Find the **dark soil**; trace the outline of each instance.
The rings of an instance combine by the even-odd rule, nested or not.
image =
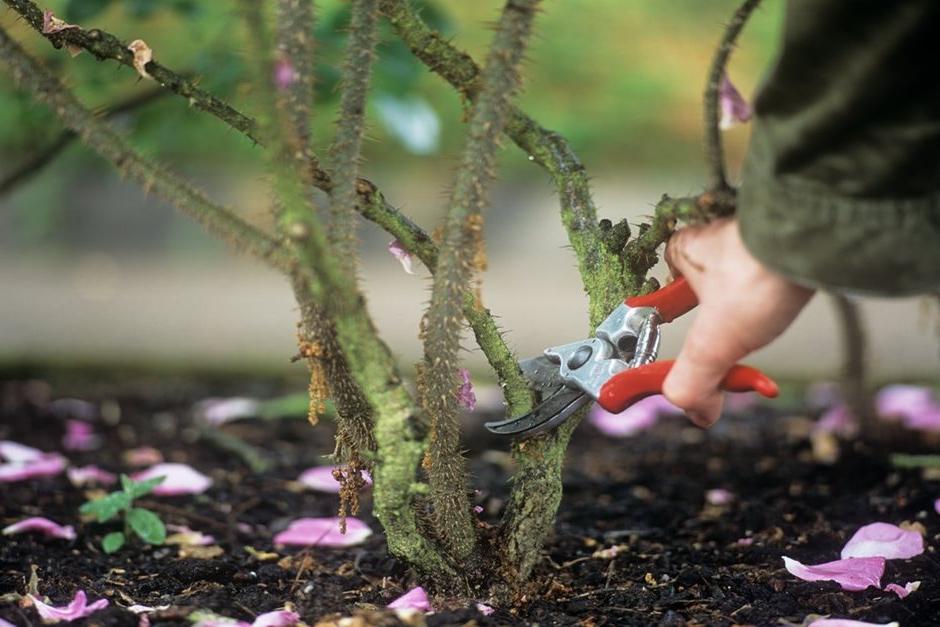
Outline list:
[[[532,581],[513,606],[501,605],[487,618],[474,608],[442,610],[425,618],[430,625],[499,624],[582,625],[709,625],[801,623],[813,613],[882,623],[897,620],[903,627],[940,624],[940,565],[934,547],[940,545],[940,517],[932,506],[940,491],[923,471],[893,469],[887,461],[888,446],[845,445],[837,463],[827,466],[814,460],[808,440],[809,420],[776,407],[727,417],[706,433],[678,418],[666,419],[651,431],[621,441],[604,437],[587,424],[580,426],[569,452],[563,501],[554,534]],[[212,395],[276,396],[288,390],[283,382],[135,377],[114,386],[100,381],[8,379],[0,384],[0,436],[50,451],[60,449],[66,415],[51,410],[48,400],[72,395],[106,407],[94,425],[105,440],[101,450],[66,454],[74,465],[97,464],[115,472],[128,471],[120,452],[144,444],[158,448],[168,461],[188,462],[216,481],[210,491],[198,497],[145,497],[167,522],[186,525],[216,536],[225,554],[212,559],[179,558],[176,547],[133,546],[108,557],[99,548],[105,525],[81,522],[77,512],[86,495],[64,477],[0,485],[0,526],[40,514],[78,529],[75,543],[22,534],[0,538],[0,595],[26,592],[31,566],[36,565],[40,592],[62,605],[79,589],[112,600],[109,608],[79,623],[135,627],[139,619],[124,607],[134,603],[171,608],[150,616],[152,625],[187,625],[187,614],[197,608],[244,620],[291,602],[307,623],[359,613],[361,625],[398,623],[375,610],[418,583],[405,565],[387,553],[366,492],[361,517],[377,532],[361,546],[347,549],[275,549],[270,538],[297,516],[335,516],[336,496],[297,489],[292,480],[332,450],[332,429],[327,421],[314,429],[304,420],[251,420],[225,425],[224,430],[270,452],[274,469],[254,475],[239,457],[201,438],[191,417],[193,402]],[[905,599],[884,591],[843,592],[836,584],[802,582],[783,570],[782,554],[813,564],[836,559],[843,544],[859,526],[875,521],[920,523],[926,528],[927,552],[913,559],[889,561],[883,584],[922,580],[922,587]],[[466,437],[483,522],[497,523],[507,496],[508,444],[470,424]],[[21,609],[8,595],[0,606],[0,616],[21,627],[40,623],[33,609]],[[724,506],[706,504],[706,490],[727,489],[735,498]],[[244,548],[279,554],[276,558],[259,561]],[[613,558],[594,557],[598,550],[620,546]],[[448,599],[434,599],[439,607],[448,607]]]

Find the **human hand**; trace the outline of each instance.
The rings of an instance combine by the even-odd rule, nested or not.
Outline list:
[[[723,403],[723,395],[718,386],[729,369],[745,356],[773,341],[791,324],[815,292],[796,284],[766,268],[743,246],[736,219],[723,219],[701,226],[683,228],[673,235],[666,247],[665,258],[673,273],[685,277],[699,301],[697,313],[674,365],[663,384],[664,397],[685,411],[694,424],[707,428],[719,419]]]

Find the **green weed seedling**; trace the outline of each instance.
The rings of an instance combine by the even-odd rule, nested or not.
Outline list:
[[[147,509],[134,506],[134,500],[149,493],[164,480],[162,476],[139,482],[135,481],[123,473],[120,477],[122,489],[111,493],[101,498],[86,502],[80,509],[81,514],[93,515],[98,523],[107,522],[119,516],[123,516],[124,530],[106,534],[102,540],[102,549],[109,554],[114,553],[124,545],[133,533],[146,543],[156,545],[164,544],[166,536],[166,527],[157,514]]]

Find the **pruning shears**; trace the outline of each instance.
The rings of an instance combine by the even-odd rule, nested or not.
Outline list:
[[[486,428],[493,433],[527,438],[546,432],[558,426],[587,403],[595,401],[608,412],[619,413],[643,398],[661,393],[663,383],[673,365],[673,360],[656,361],[661,337],[660,324],[668,323],[690,311],[699,304],[697,298],[684,278],[680,278],[650,294],[628,298],[596,328],[595,337],[545,349],[544,355],[520,361],[520,366],[532,389],[541,394],[542,402],[533,411],[523,416],[485,423]],[[779,390],[776,382],[762,372],[749,366],[735,364],[720,383],[720,389],[731,392],[755,391],[768,398],[776,397]]]

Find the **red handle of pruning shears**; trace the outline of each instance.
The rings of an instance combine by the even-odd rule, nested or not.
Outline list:
[[[609,379],[601,389],[597,402],[608,412],[619,413],[636,402],[646,397],[662,393],[662,384],[674,364],[674,359],[655,362],[618,373]],[[743,392],[754,391],[768,398],[774,398],[779,394],[779,388],[775,381],[759,370],[748,366],[736,365],[731,368],[719,385],[722,390],[730,392]]]
[[[624,302],[628,307],[653,307],[657,309],[663,322],[668,323],[690,311],[698,305],[697,298],[684,277],[678,277],[672,282],[656,291],[646,295],[627,298]]]

